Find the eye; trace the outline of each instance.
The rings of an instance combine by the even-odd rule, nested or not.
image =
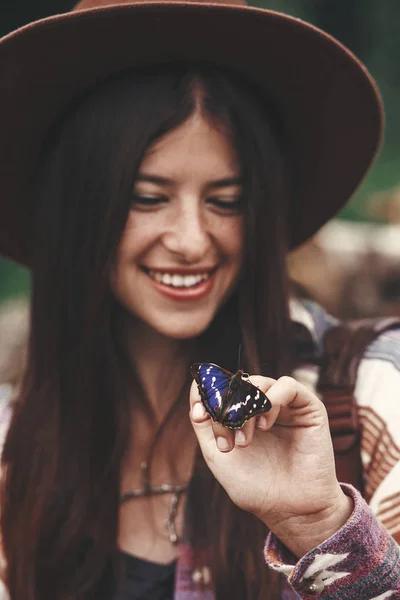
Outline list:
[[[132,209],[136,209],[143,210],[154,208],[158,206],[167,202],[167,198],[163,196],[153,195],[147,195],[133,194],[132,203]]]
[[[220,211],[230,213],[237,213],[242,211],[243,205],[243,200],[241,195],[237,196],[231,197],[226,196],[216,197],[211,197],[207,198],[207,202]]]

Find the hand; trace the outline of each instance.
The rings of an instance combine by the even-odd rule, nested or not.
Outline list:
[[[278,380],[253,375],[250,381],[268,395],[272,405],[270,412],[246,422],[241,430],[232,431],[211,420],[200,401],[196,383],[192,384],[190,396],[191,420],[206,462],[216,478],[239,507],[253,513],[267,525],[295,555],[301,556],[329,537],[342,526],[351,515],[353,504],[351,499],[344,494],[336,478],[333,451],[327,415],[324,405],[308,388],[289,377],[283,377]]]

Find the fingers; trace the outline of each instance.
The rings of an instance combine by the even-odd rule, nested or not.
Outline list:
[[[268,391],[268,396],[271,402],[272,407],[267,417],[269,430],[277,420],[280,424],[295,426],[307,426],[314,425],[327,419],[326,411],[324,405],[315,394],[304,385],[300,383],[291,377],[283,376],[272,385]]]
[[[269,389],[268,396],[273,406],[282,406],[280,407],[291,405],[292,408],[299,409],[306,406],[321,404],[321,403],[315,394],[304,385],[300,383],[292,377],[284,376],[278,379]]]
[[[190,417],[196,434],[203,453],[207,453],[214,450],[216,445],[221,452],[228,452],[234,447],[233,438],[233,434],[220,425],[212,422],[203,405],[198,391],[196,382],[193,381],[190,392]]]
[[[276,383],[276,379],[259,376],[250,376],[249,379],[253,385],[259,388],[262,392],[266,394],[269,400],[269,391],[274,384]],[[255,428],[256,429],[263,431],[269,430],[269,412],[261,415],[249,421],[253,426],[249,443],[251,443]]]
[[[225,451],[231,450],[234,446],[245,447],[251,443],[255,428],[267,432],[278,420],[278,424],[296,426],[305,425],[310,426],[326,421],[327,417],[324,405],[314,393],[305,386],[291,377],[284,376],[276,380],[259,376],[250,376],[251,383],[266,393],[272,405],[270,411],[246,422],[242,428],[234,433],[220,424],[212,422],[210,424],[216,438],[220,438],[219,447]],[[192,399],[192,403],[201,401],[196,389],[196,395]]]
[[[235,437],[234,432],[228,428],[223,426],[219,423],[215,422],[211,420],[211,425],[218,449],[222,452],[229,452],[234,448],[235,444]]]
[[[218,423],[212,421],[205,409],[201,401],[196,382],[193,381],[190,392],[190,407],[191,405],[190,416],[194,429],[199,440],[200,446],[211,444],[216,445],[221,452],[228,452],[234,448],[235,444],[234,432]]]
[[[262,430],[268,429],[268,423],[264,415],[257,418],[253,418],[246,422],[241,429],[232,430],[211,419],[207,413],[203,405],[195,382],[193,382],[190,394],[190,402],[191,410],[190,415],[192,423],[200,442],[207,443],[215,443],[221,452],[229,452],[235,447],[240,448],[244,448],[250,445],[253,439],[255,427]],[[249,380],[265,393],[275,382],[275,380],[259,376],[252,376]]]

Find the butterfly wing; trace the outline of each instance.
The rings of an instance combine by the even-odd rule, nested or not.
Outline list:
[[[269,411],[271,408],[271,403],[264,393],[250,382],[240,376],[236,380],[236,384],[231,391],[229,401],[229,406],[224,413],[222,424],[233,429],[241,428],[247,420],[251,418]]]
[[[212,363],[199,363],[191,366],[192,377],[196,380],[203,405],[210,416],[216,421],[220,422],[225,426],[232,429],[237,429],[242,427],[246,421],[255,416],[267,412],[271,409],[271,404],[266,395],[238,372],[236,375]]]
[[[192,375],[198,386],[199,393],[203,404],[207,412],[214,420],[219,421],[221,417],[221,413],[224,402],[225,395],[232,377],[232,373],[212,363],[200,363],[192,365],[191,370]]]

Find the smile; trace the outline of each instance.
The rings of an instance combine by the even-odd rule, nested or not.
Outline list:
[[[168,273],[151,270],[146,271],[150,277],[159,283],[168,286],[175,288],[190,288],[198,286],[202,282],[207,280],[210,276],[210,272],[206,273],[190,274],[187,275],[174,273]]]
[[[208,268],[198,272],[190,272],[182,270],[178,271],[178,269],[169,271],[165,270],[159,270],[142,267],[143,270],[149,278],[153,286],[159,293],[173,301],[185,302],[190,301],[190,302],[200,300],[206,297],[213,289],[217,267]]]

